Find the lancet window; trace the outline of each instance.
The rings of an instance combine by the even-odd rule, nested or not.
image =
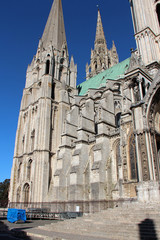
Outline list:
[[[143,97],[144,97],[146,93],[145,86],[145,81],[143,77],[141,84],[142,88],[142,93]]]
[[[120,127],[121,113],[121,112],[120,112],[116,114],[115,119],[115,124],[118,129]]]
[[[46,63],[46,69],[45,74],[49,74],[50,70],[50,60],[47,60]]]
[[[158,20],[160,26],[160,4],[157,4],[156,9]]]
[[[20,202],[21,192],[21,187],[19,186],[17,190],[17,200],[15,201]]]
[[[21,171],[22,163],[20,163],[18,169],[18,173],[17,174],[18,176],[17,177],[19,182],[20,176]]]
[[[32,164],[32,160],[30,159],[28,163],[27,170],[27,179],[30,180],[31,176],[31,170]]]
[[[27,182],[24,186],[24,202],[27,203],[29,202],[29,197],[30,187],[28,183]]]
[[[34,149],[35,137],[35,131],[34,129],[31,133],[31,151],[35,150]]]

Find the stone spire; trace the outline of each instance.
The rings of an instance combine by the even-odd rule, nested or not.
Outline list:
[[[87,64],[86,67],[86,79],[88,79],[101,72],[111,67],[117,63],[118,63],[118,57],[115,45],[114,43],[113,46],[111,50],[108,49],[104,33],[101,16],[100,11],[98,8],[97,26],[96,29],[96,35],[94,45],[94,50],[91,50],[91,54],[90,65]]]
[[[63,44],[66,43],[66,39],[64,23],[63,13],[61,0],[54,0],[48,19],[42,37],[41,41],[43,45],[44,49],[45,48],[51,44],[57,50],[61,50]]]
[[[96,45],[102,44],[107,46],[105,37],[103,29],[102,21],[100,11],[98,8],[97,26],[96,31],[95,46],[96,48]]]
[[[99,8],[98,10],[97,25],[96,30],[96,34],[94,46],[94,50],[91,50],[91,54],[90,65],[86,65],[86,79],[88,79],[93,76],[104,70],[108,68],[108,51],[105,37],[103,29],[101,17]]]

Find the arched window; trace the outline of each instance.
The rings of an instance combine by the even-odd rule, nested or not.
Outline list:
[[[64,61],[64,60],[63,56],[60,60],[60,64],[63,65]]]
[[[142,91],[143,97],[144,97],[146,93],[145,88],[145,81],[143,77],[141,85],[142,87]]]
[[[54,79],[55,71],[55,60],[53,56],[52,61],[52,76]]]
[[[97,61],[94,62],[95,70],[97,70]]]
[[[32,153],[34,149],[35,137],[35,131],[34,129],[31,133],[31,151]]]
[[[45,74],[49,74],[50,68],[50,61],[48,59],[46,62],[46,69]]]
[[[28,183],[27,182],[24,186],[24,202],[27,203],[29,202],[29,197],[30,187]]]
[[[52,86],[51,98],[54,99],[55,99],[55,85],[56,85],[53,81]]]
[[[130,162],[130,177],[132,180],[136,180],[137,178],[137,162],[136,155],[135,142],[135,138],[133,133],[130,137],[129,142],[129,146]]]
[[[19,186],[17,190],[17,200],[15,201],[20,202],[21,192],[21,187]]]
[[[116,114],[115,119],[115,124],[118,129],[120,127],[121,113],[121,112],[120,112]]]
[[[63,66],[61,66],[59,70],[59,81],[63,80],[62,79]]]
[[[98,125],[99,124],[95,123],[95,133],[97,136],[98,132]]]
[[[24,154],[24,150],[25,138],[25,134],[22,139],[22,151]]]
[[[20,176],[21,171],[22,163],[20,163],[18,169],[18,171],[17,176],[19,182]]]
[[[28,163],[27,170],[27,178],[30,182],[31,175],[31,172],[32,160],[30,159]]]
[[[157,4],[156,10],[159,23],[160,26],[160,4]]]

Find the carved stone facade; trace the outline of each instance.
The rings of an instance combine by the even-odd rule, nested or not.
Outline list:
[[[113,201],[136,199],[140,201],[160,201],[159,189],[160,171],[160,83],[160,55],[156,54],[156,62],[149,58],[145,63],[145,55],[138,42],[136,51],[132,51],[130,58],[118,64],[118,56],[114,46],[113,51],[115,57],[110,55],[105,41],[100,14],[98,10],[97,29],[95,47],[91,57],[91,73],[87,72],[87,80],[76,88],[77,67],[74,63],[73,57],[69,60],[65,34],[61,1],[55,0],[53,4],[42,38],[39,43],[37,53],[27,70],[26,83],[22,99],[17,131],[11,179],[10,194],[9,193],[10,206],[18,206],[22,207],[33,206],[37,207],[45,205],[53,210],[61,211],[65,203],[65,210],[75,211],[77,205],[81,206],[80,210],[91,211],[95,208],[99,210],[106,207],[106,202]],[[147,10],[151,3],[154,7],[160,4],[160,1],[132,0],[131,5],[134,22],[139,28],[135,28],[137,38],[144,27],[139,20],[139,7],[143,2],[143,10],[147,20],[148,18]],[[158,12],[151,12],[149,19],[157,22]],[[147,30],[158,37],[158,26],[155,31],[148,25]],[[157,42],[147,46],[146,51],[155,44],[158,49],[158,39]],[[95,58],[98,48],[99,54]],[[95,70],[95,59],[97,65]]]

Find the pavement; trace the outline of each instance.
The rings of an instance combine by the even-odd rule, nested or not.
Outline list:
[[[0,240],[18,240],[23,239],[30,240],[31,238],[27,236],[25,236],[25,232],[29,229],[35,228],[39,226],[44,226],[45,224],[49,224],[55,222],[55,220],[29,220],[24,223],[25,222],[12,223],[8,222],[6,218],[0,218]],[[41,240],[41,238],[35,238],[35,237],[31,239],[37,240]],[[18,235],[18,238],[14,236],[17,235]],[[15,233],[18,232],[18,234]]]
[[[46,231],[39,228],[37,227],[46,225],[57,222],[57,220],[29,220],[24,223],[23,222],[13,223],[8,222],[7,219],[4,219],[0,218],[0,240],[45,240],[95,240],[109,240],[109,238],[96,236],[88,236],[84,234],[76,234],[76,229],[74,233],[63,232],[53,231]],[[70,222],[67,223],[70,225]]]

